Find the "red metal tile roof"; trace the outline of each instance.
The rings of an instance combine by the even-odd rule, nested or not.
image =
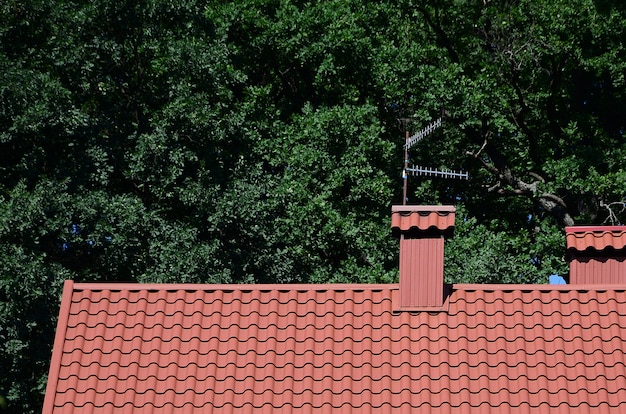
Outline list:
[[[44,408],[44,414],[91,413],[293,413],[324,412],[355,413],[462,413],[473,411],[484,413],[626,413],[626,286],[546,286],[454,285],[446,304],[448,312],[397,312],[398,285],[158,285],[82,284],[66,282]]]
[[[583,251],[589,249],[600,251],[609,248],[618,250],[626,247],[626,226],[572,226],[566,228],[566,236],[567,248],[579,251]]]

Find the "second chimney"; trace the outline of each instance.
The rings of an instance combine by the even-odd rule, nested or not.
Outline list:
[[[454,228],[455,210],[454,206],[392,206],[392,216],[391,225],[393,234],[400,239],[399,289],[400,293],[400,310],[436,310],[444,305],[444,278],[443,274],[444,252],[444,237],[451,236]]]
[[[621,284],[626,283],[626,226],[575,226],[566,228],[567,258],[570,265],[569,284]]]

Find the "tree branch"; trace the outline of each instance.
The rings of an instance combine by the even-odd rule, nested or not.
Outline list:
[[[560,206],[564,208],[567,208],[567,206],[563,199],[553,194],[547,193],[545,193],[539,196],[540,198],[554,202]]]
[[[537,187],[546,181],[544,177],[534,172],[525,173],[536,180],[532,182],[526,182],[510,168],[505,156],[488,140],[489,132],[488,126],[484,121],[481,133],[476,128],[469,128],[464,131],[472,141],[476,143],[482,142],[480,149],[475,152],[467,151],[466,154],[479,162],[481,166],[494,176],[497,180],[494,185],[487,187],[487,191],[503,196],[522,196],[527,197],[554,216],[563,226],[570,226],[575,223],[568,212],[567,205],[563,199],[551,193],[538,194]]]
[[[445,32],[441,26],[435,23],[432,17],[424,7],[417,7],[417,9],[424,17],[427,23],[431,28],[434,32],[437,38],[439,45],[443,47],[447,50],[449,55],[451,59],[454,63],[460,63],[460,59],[458,54],[454,48],[452,41]]]
[[[607,210],[608,214],[607,218],[604,220],[603,224],[607,224],[610,220],[611,225],[616,225],[621,223],[617,216],[617,214],[621,214],[626,211],[626,203],[622,201],[616,202],[604,203],[601,199],[599,205]],[[616,215],[614,210],[615,207],[619,207],[619,210]]]

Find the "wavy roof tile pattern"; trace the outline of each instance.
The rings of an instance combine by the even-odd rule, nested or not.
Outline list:
[[[594,286],[584,287],[453,285],[447,304],[448,312],[396,312],[393,304],[398,294],[397,285],[195,285],[81,284],[68,281],[65,287],[44,408],[44,414],[105,413],[310,413],[314,412],[353,413],[463,413],[474,409],[482,413],[626,413],[626,288]]]

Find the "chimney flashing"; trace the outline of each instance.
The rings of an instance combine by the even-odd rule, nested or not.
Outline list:
[[[443,289],[442,306],[411,306],[402,304],[402,297],[400,292],[392,298],[392,304],[394,308],[394,312],[427,312],[435,314],[441,312],[448,312],[450,307],[450,295],[454,289],[453,285],[444,284]]]

